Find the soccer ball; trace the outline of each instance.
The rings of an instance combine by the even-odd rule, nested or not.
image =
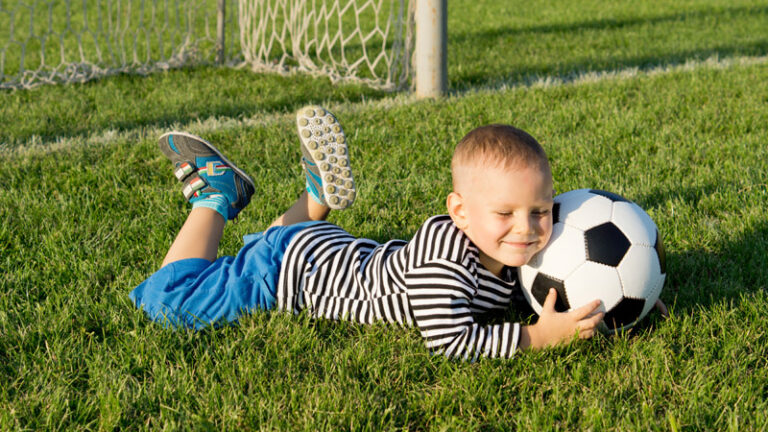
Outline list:
[[[553,230],[550,242],[525,265],[519,268],[519,275],[524,294],[535,311],[540,313],[549,288],[557,289],[556,310],[561,312],[580,307],[597,298],[603,301],[600,310],[607,312],[598,329],[605,333],[612,333],[630,328],[649,313],[658,298],[666,279],[665,255],[659,231],[650,216],[636,204],[616,194],[594,189],[578,189],[555,196],[553,214]]]

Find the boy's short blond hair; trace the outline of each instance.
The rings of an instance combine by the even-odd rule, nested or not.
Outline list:
[[[451,166],[454,188],[456,188],[457,171],[461,167],[475,166],[486,167],[499,167],[507,169],[519,166],[538,166],[543,170],[550,171],[549,163],[545,152],[541,145],[527,132],[509,125],[499,124],[493,124],[472,129],[457,145],[453,155]]]

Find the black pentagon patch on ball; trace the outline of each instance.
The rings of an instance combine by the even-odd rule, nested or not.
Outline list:
[[[620,263],[630,246],[630,242],[620,229],[610,222],[591,228],[585,232],[585,237],[587,254],[587,258],[591,261],[615,267]]]
[[[598,195],[605,197],[615,202],[630,202],[630,201],[623,197],[619,195],[614,193],[601,190],[594,189],[590,189],[589,192]]]
[[[553,206],[552,214],[553,216],[553,224],[559,223],[560,219],[560,203],[556,202],[555,202]]]
[[[657,229],[656,234],[656,241],[654,247],[657,253],[659,261],[661,273],[666,275],[666,256],[665,251],[662,240],[660,234]]]
[[[564,312],[570,309],[563,281],[546,275],[542,273],[538,273],[533,282],[531,289],[531,293],[542,307],[550,288],[555,288],[557,292],[557,299],[554,307],[557,312]]]
[[[604,318],[604,322],[609,329],[613,330],[618,329],[635,322],[642,312],[645,305],[645,299],[624,298],[612,309],[605,314]]]

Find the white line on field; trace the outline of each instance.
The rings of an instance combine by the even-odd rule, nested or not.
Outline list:
[[[54,152],[80,145],[89,146],[152,139],[170,130],[182,130],[201,135],[211,132],[246,127],[262,127],[269,126],[281,121],[292,123],[293,113],[262,113],[254,114],[247,118],[215,117],[195,120],[184,124],[179,123],[161,127],[150,127],[142,126],[125,131],[103,130],[82,136],[56,138],[51,140],[45,140],[38,136],[33,136],[27,142],[11,144],[0,143],[0,154],[19,155]],[[526,88],[546,88],[567,85],[576,85],[615,80],[626,80],[646,76],[653,76],[704,69],[724,69],[737,66],[748,66],[768,63],[768,56],[746,56],[723,58],[714,56],[704,60],[690,60],[680,64],[659,66],[646,68],[634,67],[620,70],[588,72],[559,77],[536,77],[523,81],[501,81],[497,83],[451,94],[449,98],[458,98],[472,94],[494,93],[511,89]],[[418,101],[410,94],[399,94],[389,97],[372,101],[336,103],[332,102],[325,104],[333,112],[357,112],[369,109],[376,109],[403,106]]]

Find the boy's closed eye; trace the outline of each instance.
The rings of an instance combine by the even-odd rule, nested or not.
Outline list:
[[[544,209],[539,209],[533,210],[532,209],[531,214],[537,216],[544,216],[548,215],[551,211],[550,209]],[[495,212],[498,216],[503,217],[509,217],[513,215],[513,212],[507,211],[497,211]]]

